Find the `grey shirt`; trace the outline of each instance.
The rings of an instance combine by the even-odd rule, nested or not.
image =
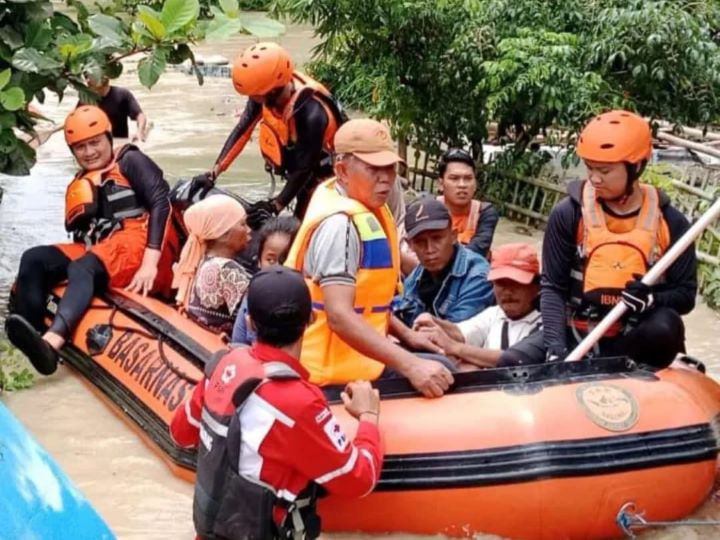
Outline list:
[[[304,272],[322,287],[328,285],[345,285],[354,286],[356,282],[356,275],[359,267],[361,254],[361,244],[359,234],[350,217],[342,213],[337,213],[323,220],[313,234],[308,247],[303,264]],[[388,205],[396,221],[400,218],[404,218],[405,207],[402,195],[401,181],[397,180],[394,184],[388,200]],[[336,188],[341,195],[345,196],[344,191],[337,183]]]
[[[311,238],[304,260],[304,272],[321,286],[340,284],[354,286],[356,282],[356,276],[360,260],[360,242],[359,233],[348,215],[341,213],[326,218],[318,227]]]

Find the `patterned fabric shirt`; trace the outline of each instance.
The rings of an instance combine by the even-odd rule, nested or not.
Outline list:
[[[206,258],[198,267],[188,308],[188,315],[194,320],[210,330],[221,333],[231,334],[236,315],[251,278],[250,274],[237,262],[228,258],[210,256]]]

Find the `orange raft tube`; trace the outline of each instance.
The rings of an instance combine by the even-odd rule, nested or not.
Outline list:
[[[630,502],[650,520],[674,520],[690,514],[709,494],[715,478],[718,449],[716,425],[720,408],[720,386],[695,369],[675,368],[652,373],[622,358],[607,358],[588,363],[564,363],[458,374],[453,390],[441,399],[429,400],[419,397],[404,379],[378,382],[382,397],[381,428],[387,455],[378,489],[363,500],[323,499],[320,504],[324,531],[403,532],[464,537],[481,532],[522,539],[591,539],[623,536],[615,521],[622,506]],[[103,397],[162,455],[176,474],[190,480],[193,476],[195,454],[174,446],[167,428],[174,412],[190,394],[208,357],[225,346],[219,337],[199,327],[161,301],[112,292],[95,301],[62,354],[66,362],[91,382]],[[325,389],[345,430],[353,434],[356,424],[339,405],[339,388]],[[48,306],[51,313],[63,289],[58,288]]]

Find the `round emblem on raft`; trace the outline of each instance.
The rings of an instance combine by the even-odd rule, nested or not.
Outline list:
[[[633,427],[638,419],[638,404],[633,395],[625,389],[614,385],[602,383],[588,383],[580,386],[576,392],[576,397],[589,419],[597,425],[610,431],[625,431]]]

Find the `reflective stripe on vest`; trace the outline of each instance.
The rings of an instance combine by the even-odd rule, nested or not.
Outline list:
[[[77,175],[68,187],[68,195],[72,187],[73,183],[80,180],[91,182],[96,188],[96,202],[94,215],[88,217],[89,227],[85,230],[74,230],[76,238],[89,244],[95,244],[106,238],[115,231],[120,229],[122,220],[142,217],[148,214],[147,210],[137,201],[136,195],[128,180],[122,173],[118,162],[125,152],[137,148],[131,145],[125,145],[115,155],[111,163],[103,169],[88,172],[82,171]],[[69,196],[66,194],[66,228],[69,214],[77,215],[76,209],[68,208]]]
[[[297,139],[294,117],[296,101],[308,91],[312,93],[310,99],[314,99],[322,106],[326,113],[328,121],[323,138],[323,150],[330,154],[334,151],[333,140],[338,127],[338,120],[326,100],[333,100],[329,91],[320,83],[305,75],[295,72],[293,76],[295,91],[284,108],[281,115],[277,115],[271,108],[264,105],[262,109],[262,119],[259,132],[259,142],[262,155],[270,165],[281,170],[284,165],[284,154],[289,146]]]
[[[238,460],[242,426],[232,420],[248,400],[253,398],[258,387],[269,380],[284,379],[299,379],[300,375],[287,365],[281,362],[262,363],[249,353],[251,349],[243,348],[231,351],[213,364],[206,376],[205,398],[201,416],[200,435],[201,443],[198,450],[197,472],[193,510],[193,517],[197,531],[202,535],[210,535],[218,524],[218,511],[224,498],[242,495],[228,492],[242,487],[230,480],[236,475],[237,466],[229,456],[235,456]],[[258,481],[246,479],[273,491],[272,487]],[[246,391],[241,397],[235,394],[240,390]],[[229,441],[238,448],[228,447]]]
[[[457,230],[453,227],[453,231],[456,235],[459,242],[464,245],[468,245],[475,235],[481,212],[481,202],[474,198],[471,202],[470,211],[466,220],[464,230]],[[437,199],[445,205],[445,196],[438,196]]]
[[[633,279],[633,274],[645,274],[658,258],[658,241],[662,216],[658,191],[654,187],[644,184],[639,184],[643,194],[643,200],[633,228],[625,233],[616,233],[609,230],[604,212],[593,187],[589,182],[584,182],[582,190],[582,237],[579,243],[575,267],[570,270],[571,284],[571,304],[577,308],[596,308],[601,313],[607,310],[620,301],[620,294],[626,282]]]
[[[327,218],[340,212],[349,216],[358,233],[361,245],[360,264],[357,272],[354,310],[383,337],[387,335],[391,313],[390,307],[400,277],[399,250],[395,223],[387,206],[373,212],[354,199],[342,195],[336,190],[335,180],[331,179],[320,184],[313,195],[304,220],[293,244],[285,264],[298,270],[303,271],[305,255],[314,231]],[[317,384],[343,383],[359,379],[370,380],[378,379],[385,365],[362,354],[348,345],[329,328],[322,288],[306,275],[306,282],[310,290],[316,318],[304,334],[301,361],[310,374],[310,380]]]

